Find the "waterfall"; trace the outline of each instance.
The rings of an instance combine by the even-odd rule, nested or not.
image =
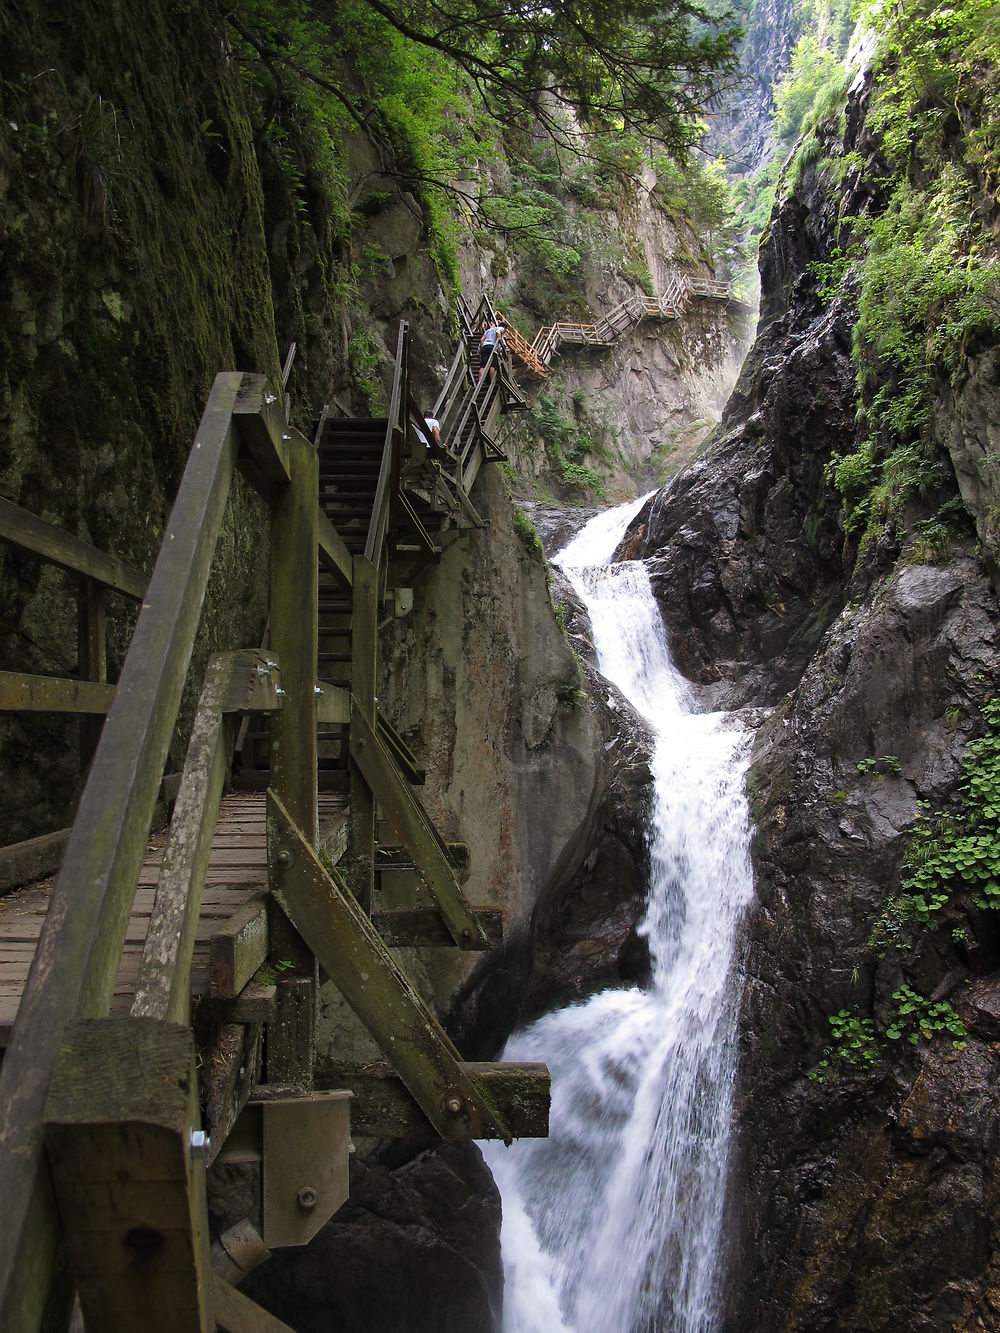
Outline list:
[[[728,1160],[734,1061],[736,992],[733,959],[738,919],[752,896],[744,780],[749,748],[747,733],[731,715],[694,713],[689,686],[672,665],[660,616],[642,563],[607,563],[640,502],[598,515],[556,558],[587,605],[601,670],[648,720],[655,734],[648,904],[640,931],[648,941],[653,971],[648,989],[613,989],[546,1016],[510,1040],[504,1059],[548,1062],[554,1080],[550,1138],[488,1148],[487,1157],[502,1194],[504,1211],[505,1333],[708,1333],[717,1328],[723,1213]]]

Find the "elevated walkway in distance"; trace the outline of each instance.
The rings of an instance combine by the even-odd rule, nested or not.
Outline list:
[[[504,337],[512,357],[523,374],[532,379],[541,379],[547,376],[552,360],[563,344],[609,349],[622,334],[644,320],[664,321],[680,318],[695,299],[717,300],[730,304],[735,300],[731,289],[725,284],[714,280],[693,278],[679,273],[671,278],[662,292],[653,297],[631,295],[594,323],[562,321],[540,328],[531,344],[512,324],[506,323]]]

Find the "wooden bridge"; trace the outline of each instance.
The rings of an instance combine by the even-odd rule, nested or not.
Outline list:
[[[351,1134],[505,1139],[547,1133],[549,1082],[545,1066],[466,1063],[390,950],[401,945],[486,950],[502,937],[499,911],[471,905],[464,892],[466,850],[444,842],[415,795],[423,776],[415,757],[377,708],[379,608],[437,554],[444,534],[480,522],[469,494],[481,466],[501,456],[494,439],[500,415],[521,404],[503,352],[481,378],[467,354],[486,311],[463,311],[463,340],[435,408],[443,439],[425,444],[408,381],[408,329],[400,329],[388,416],[377,420],[322,418],[312,442],[288,424],[288,403],[259,375],[222,372],[211,389],[151,578],[6,502],[0,505],[0,537],[79,578],[80,679],[0,673],[0,708],[79,712],[87,779],[72,829],[0,854],[7,885],[61,861],[55,885],[17,888],[0,900],[0,1326],[9,1333],[80,1325],[99,1332],[284,1329],[230,1284],[271,1246],[304,1245],[346,1198]],[[270,514],[270,611],[267,643],[210,659],[181,775],[163,778],[229,491],[237,468],[265,498]],[[317,1068],[315,1030],[320,969],[333,981],[385,1053],[384,1066]],[[207,1166],[227,1159],[260,1165],[262,1212],[210,1257],[205,1196]],[[106,681],[104,596],[136,598],[142,610],[117,684]],[[165,833],[151,836],[155,807],[164,798],[174,805]],[[400,871],[420,890],[400,894]],[[234,745],[243,763],[234,779]]]
[[[732,289],[720,282],[678,274],[671,278],[663,292],[654,297],[631,295],[594,324],[564,321],[540,328],[531,344],[512,324],[505,324],[504,338],[511,353],[522,372],[531,378],[546,378],[552,360],[563,343],[603,348],[611,347],[619,336],[639,322],[647,319],[660,321],[678,319],[696,297],[733,303]]]

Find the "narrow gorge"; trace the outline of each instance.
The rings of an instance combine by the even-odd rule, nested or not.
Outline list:
[[[358,794],[351,697],[363,633],[370,636],[374,732],[395,744],[472,916],[496,929],[482,952],[397,939],[390,952],[464,1072],[550,1069],[548,1138],[456,1133],[390,1100],[386,1046],[319,956],[305,967],[294,931],[268,905],[270,944],[249,988],[272,987],[269,1015],[192,998],[204,1124],[216,1086],[201,1059],[230,1022],[234,1089],[278,1043],[273,997],[296,973],[313,988],[308,1075],[258,1077],[263,1099],[322,1099],[354,1086],[348,1197],[306,1245],[279,1245],[233,1286],[279,1328],[397,1333],[985,1333],[1000,1328],[1000,731],[998,642],[1000,5],[760,0],[727,16],[629,2],[578,20],[570,5],[484,17],[459,6],[297,3],[71,5],[61,13],[21,0],[0,17],[0,534],[3,822],[0,1004],[27,968],[17,895],[49,892],[101,730],[94,717],[23,704],[31,681],[60,677],[114,691],[143,603],[105,584],[100,679],[86,632],[87,583],[11,536],[12,510],[44,521],[146,579],[152,570],[216,373],[265,375],[279,440],[312,442],[323,467],[331,423],[377,435],[403,399],[387,572],[373,582],[374,616],[338,661],[344,607],[320,588],[317,700],[342,670],[349,704],[320,735],[318,791]],[[209,662],[251,648],[266,678],[275,619],[271,523],[250,467],[232,483],[151,829],[162,849]],[[204,1170],[211,1241],[267,1216],[262,1147],[240,1140]],[[371,920],[431,903],[429,880],[393,843],[388,797],[371,798]],[[224,761],[227,788],[264,792],[280,764],[250,714]],[[85,1284],[73,1255],[61,1322],[22,1313],[0,1278],[0,1319],[14,1329],[85,1326],[72,1290]],[[316,864],[357,887],[357,809],[336,850],[316,832]],[[493,319],[509,331],[483,371],[478,338]],[[219,1306],[189,1327],[257,1328]],[[411,434],[438,409],[447,449]],[[0,1159],[17,1112],[0,1097]],[[468,493],[463,461],[486,433]],[[264,876],[277,872],[272,808]],[[406,323],[406,385],[393,354]],[[663,72],[670,41],[684,75]]]

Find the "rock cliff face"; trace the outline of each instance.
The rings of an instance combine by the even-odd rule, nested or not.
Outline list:
[[[757,903],[746,927],[737,1122],[739,1157],[732,1190],[733,1251],[725,1329],[738,1333],[802,1330],[989,1329],[1000,1319],[997,1266],[997,1108],[1000,933],[994,916],[955,894],[933,930],[914,922],[888,943],[873,940],[900,885],[903,856],[921,800],[940,808],[954,800],[964,746],[984,728],[980,708],[1000,682],[995,590],[970,541],[955,540],[933,564],[886,541],[860,569],[840,529],[839,503],[823,472],[831,456],[855,448],[849,306],[821,303],[808,264],[829,255],[834,199],[810,167],[800,187],[779,209],[762,253],[764,305],[759,336],[708,453],[638,515],[625,548],[647,559],[679,660],[711,702],[771,704],[774,710],[758,734],[750,777]],[[990,351],[975,361],[960,389],[941,394],[936,428],[969,509],[984,532],[995,476],[984,454],[999,425]],[[890,1035],[901,1014],[903,986],[929,1004],[947,1001],[969,1029],[963,1050],[946,1033],[912,1043]],[[848,147],[867,153],[862,108],[854,102],[849,115]],[[846,212],[862,202],[859,176],[846,180]],[[831,1014],[853,1025],[839,1042]]]

